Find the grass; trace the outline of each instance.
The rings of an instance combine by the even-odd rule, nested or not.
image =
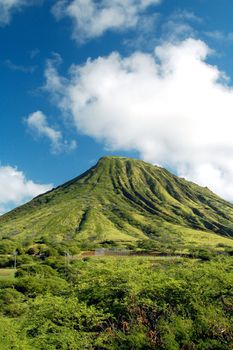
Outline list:
[[[0,281],[14,281],[15,277],[14,278],[15,273],[15,269],[3,268],[1,268],[0,271]]]
[[[181,227],[176,227],[174,230],[174,227],[170,229],[173,230],[174,234],[181,238],[182,242],[183,250],[186,251],[189,246],[197,247],[200,246],[204,246],[221,251],[226,246],[232,248],[233,248],[233,239],[229,239],[228,237],[221,236],[215,233],[207,231],[208,232]]]
[[[233,240],[226,237],[223,237],[218,235],[214,233],[209,232],[197,231],[189,229],[183,229],[182,231],[181,229],[181,234],[184,239],[186,244],[193,244],[194,246],[201,245],[205,245],[209,247],[215,248],[219,248],[222,245],[228,246],[233,248]]]
[[[195,246],[208,245],[215,248],[221,245],[233,246],[233,205],[223,200],[207,189],[173,175],[166,170],[137,160],[117,157],[107,157],[101,159],[95,166],[82,175],[16,209],[0,218],[0,238],[9,239],[16,245],[29,246],[42,239],[47,242],[65,242],[69,240],[78,245],[83,242],[89,242],[93,244],[100,244],[105,241],[114,241],[120,245],[129,243],[136,244],[137,240],[150,239],[166,242],[172,244],[178,241],[185,251],[190,244]]]

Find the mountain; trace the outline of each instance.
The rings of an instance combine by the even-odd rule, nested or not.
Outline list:
[[[100,159],[96,165],[78,177],[44,194],[0,217],[0,238],[9,239],[26,244],[30,241],[35,242],[45,239],[60,242],[72,240],[74,242],[114,242],[123,243],[146,239],[165,240],[187,245],[198,243],[216,245],[225,244],[232,245],[233,229],[233,205],[220,198],[209,190],[172,174],[163,168],[149,164],[139,160],[120,157],[105,157]]]

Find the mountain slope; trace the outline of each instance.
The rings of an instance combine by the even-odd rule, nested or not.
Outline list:
[[[0,217],[0,237],[23,242],[30,241],[36,242],[41,237],[45,237],[49,240],[64,241],[68,240],[101,242],[106,241],[133,241],[150,238],[184,242],[195,242],[199,240],[205,243],[217,244],[221,243],[232,244],[232,240],[227,238],[233,237],[233,205],[225,201],[207,189],[173,175],[163,168],[157,167],[138,160],[116,157],[104,157],[92,168],[82,175],[47,193],[37,197],[28,203]]]

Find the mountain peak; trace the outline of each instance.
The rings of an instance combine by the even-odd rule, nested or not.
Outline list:
[[[173,175],[165,169],[150,164],[143,161],[125,157],[107,156],[100,159],[96,165],[83,174],[59,187],[34,199],[28,203],[6,214],[0,218],[0,236],[23,240],[35,240],[42,235],[46,236],[48,240],[64,240],[71,239],[78,242],[83,241],[101,242],[105,240],[119,242],[133,242],[138,240],[151,238],[156,240],[166,237],[172,240],[176,238],[183,242],[183,235],[204,235],[211,232],[226,236],[233,236],[233,206],[204,188]]]
[[[117,161],[121,161],[125,162],[128,161],[135,162],[139,161],[137,162],[142,162],[142,160],[126,157],[120,156],[119,156],[104,156],[102,157],[98,160],[97,164],[103,162],[114,161],[112,162]]]

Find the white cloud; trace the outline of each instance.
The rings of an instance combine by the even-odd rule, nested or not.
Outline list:
[[[24,7],[32,5],[38,2],[38,0],[0,0],[0,26],[3,26],[9,24],[10,21],[13,13],[17,11],[19,11]]]
[[[74,27],[73,34],[74,39],[80,42],[89,39],[99,37],[109,30],[116,30],[121,31],[126,29],[135,27],[138,23],[143,12],[150,6],[159,4],[162,0],[101,0],[97,1],[93,0],[74,0],[70,1],[60,0],[54,6],[52,11],[56,18],[60,19],[67,16],[73,20]]]
[[[36,48],[34,50],[33,48],[30,52],[30,58],[33,59],[37,57],[40,53],[40,49]]]
[[[24,65],[19,65],[12,62],[12,61],[8,59],[5,61],[5,65],[11,70],[14,71],[18,71],[24,73],[30,73],[30,74],[34,73],[37,68],[38,67],[29,65],[28,66]]]
[[[47,184],[49,185],[38,184],[26,178],[23,172],[19,171],[15,168],[10,166],[0,166],[0,215],[14,207],[21,204],[34,197],[51,189],[53,185]]]
[[[51,143],[51,149],[52,153],[57,154],[63,152],[68,152],[74,150],[77,146],[75,139],[70,142],[64,139],[62,134],[61,131],[56,130],[50,126],[49,125],[47,121],[47,118],[44,113],[40,111],[36,111],[28,116],[25,120],[28,127],[30,131],[34,133],[37,136],[41,137],[45,137],[49,139]]]
[[[170,19],[172,18],[174,20],[189,21],[193,22],[202,23],[202,18],[197,16],[194,12],[185,10],[178,9],[180,10],[177,10],[171,14]]]
[[[214,191],[228,199],[233,201],[233,139],[232,135],[233,123],[233,88],[227,85],[226,76],[215,66],[208,64],[206,60],[211,51],[202,40],[187,39],[176,44],[166,43],[156,47],[153,54],[136,53],[124,59],[116,52],[107,57],[101,57],[93,61],[89,60],[84,65],[71,67],[68,78],[60,77],[56,69],[48,68],[46,73],[47,79],[47,88],[57,100],[57,104],[63,112],[70,113],[79,131],[105,143],[106,147],[116,150],[137,150],[144,160],[173,168],[179,174],[209,187]]]
[[[195,13],[184,10],[178,10],[174,12],[169,16],[164,21],[161,27],[162,33],[162,40],[164,41],[175,42],[183,40],[187,38],[193,37],[193,38],[197,36],[197,32],[194,28],[193,24],[198,22],[199,26],[202,22],[202,19],[194,14]]]
[[[226,32],[215,30],[216,31],[211,31],[205,32],[205,35],[210,38],[215,40],[227,43],[232,43],[233,39],[233,32]]]

